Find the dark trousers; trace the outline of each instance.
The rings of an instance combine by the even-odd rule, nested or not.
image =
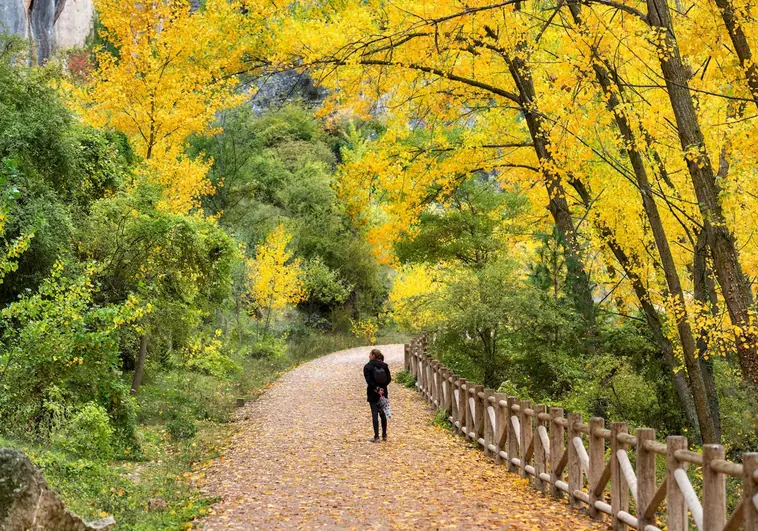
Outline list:
[[[383,437],[386,437],[387,433],[387,419],[385,414],[380,408],[378,402],[369,402],[371,409],[373,429],[374,431],[374,438],[379,436],[378,426],[379,428],[379,417],[381,418],[382,434]]]

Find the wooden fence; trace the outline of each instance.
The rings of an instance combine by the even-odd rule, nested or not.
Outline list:
[[[571,507],[588,509],[589,516],[598,521],[610,516],[613,531],[622,531],[629,527],[646,531],[658,531],[663,520],[667,531],[689,530],[690,517],[699,531],[758,531],[758,453],[744,453],[741,464],[726,461],[722,445],[705,444],[701,453],[690,451],[685,436],[668,436],[665,443],[657,442],[654,429],[638,427],[632,435],[624,422],[613,422],[608,430],[602,417],[594,417],[585,423],[580,413],[565,413],[562,408],[537,405],[487,389],[458,376],[428,355],[425,339],[421,336],[405,346],[405,368],[416,378],[418,391],[436,408],[445,410],[456,431],[470,441],[477,443],[487,455],[525,478],[530,478],[534,488],[557,498],[567,496]],[[738,478],[733,484],[737,495],[740,482],[742,487],[741,501],[731,515],[727,514],[727,477]],[[701,468],[701,498],[697,493],[687,473],[690,464]],[[666,474],[661,483],[656,483],[657,458],[665,461]]]

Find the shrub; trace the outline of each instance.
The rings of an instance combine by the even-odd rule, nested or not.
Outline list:
[[[416,384],[416,378],[412,376],[409,371],[404,370],[395,375],[395,382],[408,388],[415,388]]]
[[[191,370],[212,376],[222,379],[227,378],[236,374],[241,370],[240,366],[225,354],[222,351],[222,342],[216,337],[207,342],[203,339],[198,337],[185,349],[185,357],[187,360],[187,367]]]
[[[193,438],[197,432],[197,427],[193,421],[184,417],[177,417],[166,425],[170,437],[175,441],[186,440]]]
[[[107,411],[101,406],[93,402],[89,402],[77,410],[70,419],[63,422],[54,434],[53,439],[61,447],[81,457],[93,459],[106,459],[112,455],[112,448],[111,443],[114,433],[114,429],[111,425]]]
[[[286,340],[270,336],[263,340],[259,341],[252,345],[247,349],[247,353],[251,358],[258,359],[276,359],[281,358],[285,355],[287,348]]]
[[[127,392],[119,374],[118,332],[144,315],[145,310],[137,297],[130,297],[122,304],[102,305],[95,301],[98,293],[93,281],[94,265],[89,265],[82,274],[75,275],[60,261],[38,290],[4,307],[0,313],[4,326],[0,335],[0,364],[3,368],[0,378],[0,413],[4,426],[19,435],[47,435],[57,422],[53,417],[57,415],[64,420],[70,418],[71,411],[85,411],[83,405],[93,400],[106,407],[119,428],[128,433],[135,416],[124,410]]]
[[[443,409],[439,409],[431,423],[438,428],[453,431],[453,426],[449,419],[447,412]]]

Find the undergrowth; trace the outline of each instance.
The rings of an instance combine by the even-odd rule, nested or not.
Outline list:
[[[453,426],[449,419],[448,413],[443,409],[439,409],[432,420],[432,424],[439,429],[447,430],[453,432]]]
[[[0,436],[0,446],[22,449],[41,470],[49,484],[59,492],[68,508],[89,521],[111,515],[115,517],[119,530],[162,530],[190,528],[192,520],[206,514],[214,500],[202,495],[195,483],[204,476],[203,468],[221,454],[235,427],[231,420],[237,398],[255,399],[282,374],[293,367],[322,355],[358,345],[359,341],[351,335],[310,333],[291,339],[282,356],[254,357],[238,353],[236,360],[244,369],[228,380],[181,370],[147,370],[145,381],[137,397],[138,409],[137,447],[124,449],[122,454],[109,459],[94,455],[85,458],[79,453],[53,445],[36,444],[32,441]]]
[[[394,379],[397,384],[402,385],[407,388],[414,389],[416,386],[417,381],[415,377],[413,377],[409,371],[403,370],[395,375]]]

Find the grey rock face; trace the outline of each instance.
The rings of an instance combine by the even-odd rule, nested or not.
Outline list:
[[[27,22],[26,15],[26,11],[23,0],[2,0],[0,3],[0,32],[18,35],[26,35]]]
[[[257,90],[250,103],[254,111],[259,114],[275,107],[280,106],[290,101],[299,100],[307,106],[316,107],[323,103],[328,94],[327,90],[316,85],[313,79],[306,73],[301,73],[294,70],[290,70],[262,76],[254,82]]]
[[[111,517],[92,523],[86,523],[80,518],[67,510],[55,491],[48,486],[44,478],[27,457],[19,451],[3,448],[0,452],[0,531],[40,531],[44,530],[69,531],[109,530],[115,526],[115,520]]]
[[[66,0],[64,8],[58,17],[54,25],[54,45],[55,49],[65,49],[84,45],[87,39],[94,32],[94,26],[95,10],[93,0]]]
[[[0,0],[0,33],[9,33],[27,38],[31,36],[34,44],[36,61],[41,64],[49,58],[55,49],[57,41],[67,46],[83,45],[92,30],[94,8],[91,0],[18,0]],[[62,24],[59,28],[57,24],[63,14]]]

